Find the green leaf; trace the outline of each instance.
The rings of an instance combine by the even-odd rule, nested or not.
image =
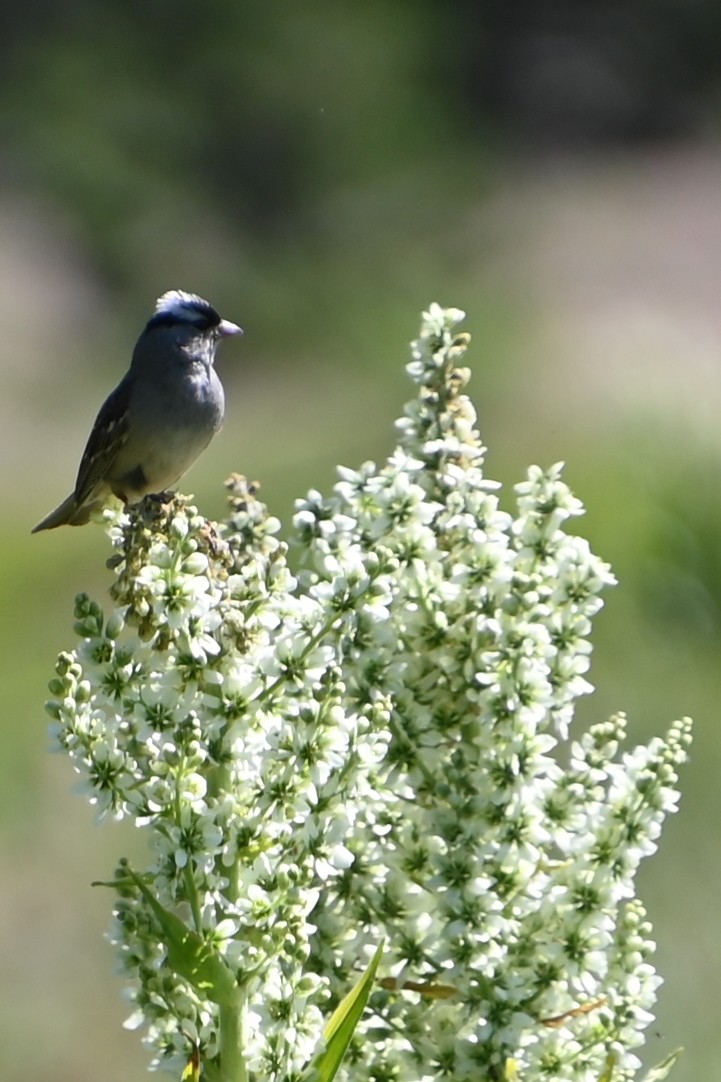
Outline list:
[[[676,1062],[684,1050],[683,1047],[679,1047],[662,1060],[659,1064],[649,1070],[644,1076],[641,1082],[660,1082],[665,1079]]]
[[[604,1068],[599,1078],[598,1082],[612,1082],[613,1076],[618,1060],[618,1056],[615,1052],[611,1052],[607,1056]]]
[[[232,1007],[239,1003],[240,992],[234,975],[216,951],[178,917],[163,907],[152,894],[138,875],[128,868],[127,873],[139,890],[155,915],[163,930],[167,951],[168,964],[173,971],[185,979],[201,994],[218,1005]]]
[[[181,1076],[181,1082],[200,1082],[200,1057],[195,1049]]]
[[[330,1082],[335,1076],[344,1056],[356,1027],[366,1006],[383,951],[383,942],[377,949],[367,969],[355,986],[344,998],[332,1015],[325,1028],[322,1046],[317,1052],[312,1065],[305,1077],[308,1082]]]

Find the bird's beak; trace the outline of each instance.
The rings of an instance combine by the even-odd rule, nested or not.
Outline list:
[[[222,319],[217,327],[218,333],[222,336],[229,336],[243,334],[243,329],[239,326],[229,321]]]

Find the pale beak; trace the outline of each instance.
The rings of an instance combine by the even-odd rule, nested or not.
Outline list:
[[[229,321],[223,319],[217,326],[217,332],[222,336],[229,336],[243,334],[243,329],[239,326]]]

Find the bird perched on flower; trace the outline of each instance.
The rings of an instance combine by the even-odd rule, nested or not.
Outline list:
[[[185,473],[221,426],[224,414],[224,391],[214,368],[215,353],[222,337],[243,333],[239,326],[222,318],[211,305],[195,294],[171,289],[158,299],[154,312],[136,344],[128,372],[106,400],[95,421],[80,464],[74,492],[33,529],[33,533],[63,525],[81,525],[88,522],[92,512],[102,507],[111,494],[132,505],[146,495],[163,492]]]

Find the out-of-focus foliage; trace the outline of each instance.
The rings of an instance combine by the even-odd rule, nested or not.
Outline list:
[[[7,9],[0,51],[0,116],[6,133],[5,176],[56,201],[71,213],[90,254],[112,282],[141,293],[153,269],[152,247],[164,247],[170,260],[182,237],[201,240],[210,231],[249,245],[281,245],[289,238],[331,242],[339,223],[327,203],[353,199],[351,219],[367,217],[364,195],[381,182],[394,213],[409,214],[408,200],[393,197],[393,186],[418,173],[452,160],[468,140],[488,139],[488,132],[518,145],[578,147],[611,140],[624,143],[691,131],[708,121],[709,105],[721,84],[721,60],[713,44],[721,19],[711,2],[689,5],[677,0],[624,7],[606,0],[590,7],[565,0],[549,7],[521,0],[447,3],[372,0],[359,8],[319,1],[215,0],[204,8],[189,0],[154,0],[133,6],[118,0],[70,0],[57,6],[39,0]],[[138,253],[146,255],[139,273]]]
[[[375,0],[359,11],[325,3],[216,2],[203,8],[187,0],[156,0],[134,7],[112,0],[101,5],[70,3],[46,10],[40,32],[36,21],[19,27],[3,73],[6,90],[4,118],[10,129],[11,175],[51,194],[74,214],[91,253],[116,281],[140,289],[135,259],[155,245],[173,246],[190,237],[200,242],[206,230],[260,245],[281,245],[289,233],[310,238],[327,227],[326,201],[348,188],[360,193],[432,162],[434,146],[447,146],[453,125],[460,143],[462,129],[451,93],[443,94],[445,77],[454,70],[446,48],[433,51],[433,40],[443,25],[439,12],[401,0],[391,5]]]

